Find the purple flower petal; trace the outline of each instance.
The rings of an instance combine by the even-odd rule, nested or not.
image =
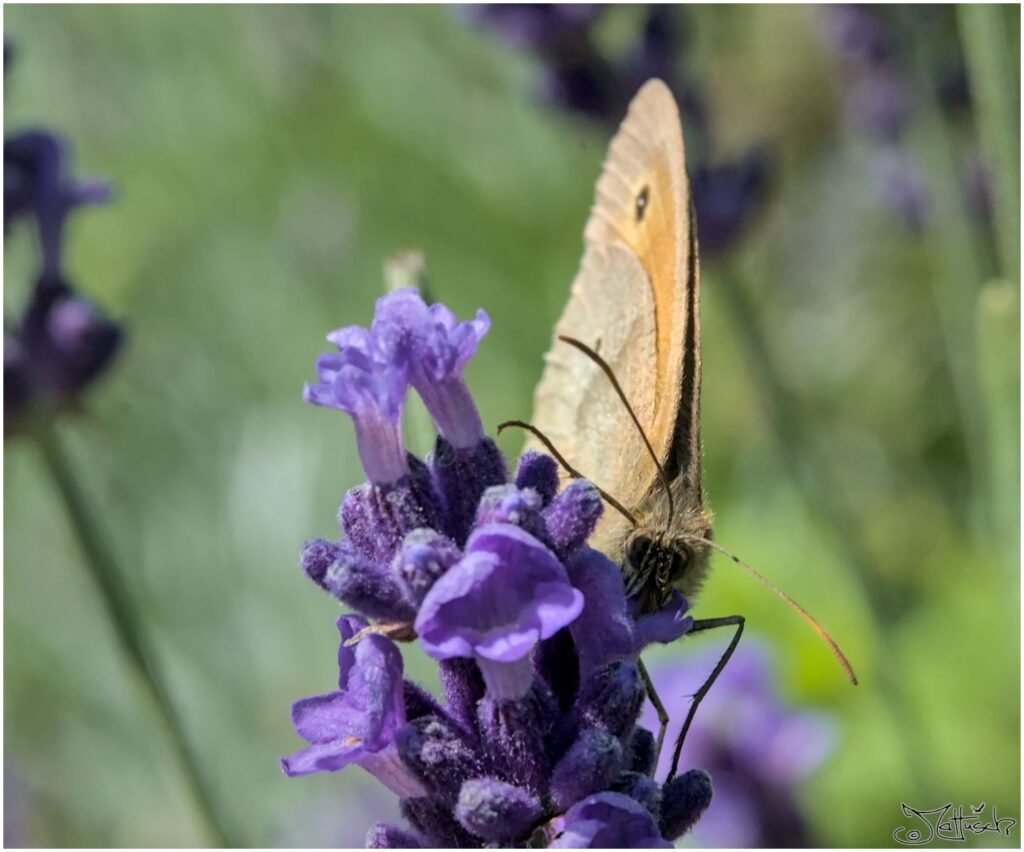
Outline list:
[[[673,844],[663,839],[647,809],[626,795],[619,793],[601,793],[580,801],[562,816],[552,821],[551,830],[555,836],[549,847],[554,848],[671,848]]]
[[[570,584],[563,567],[549,550],[534,537],[511,524],[493,524],[477,529],[467,544],[466,555],[435,584],[424,600],[416,621],[416,629],[425,651],[438,660],[458,656],[476,658],[490,687],[497,687],[498,669],[488,664],[523,664],[536,642],[551,636],[578,616],[583,607],[583,595]],[[522,678],[515,677],[515,689],[523,688]],[[526,687],[533,676],[527,674]]]
[[[401,653],[392,641],[378,634],[368,634],[352,648],[344,644],[366,623],[357,617],[345,616],[337,621],[342,640],[339,650],[339,692],[303,699],[293,704],[292,721],[297,732],[312,745],[281,761],[285,773],[292,776],[324,771],[337,771],[353,764],[361,766],[401,796],[424,795],[425,787],[401,764],[395,744],[396,735],[405,722]]]
[[[473,320],[460,322],[449,309],[439,304],[427,307],[416,288],[406,288],[384,296],[377,301],[374,324],[390,323],[404,332],[411,351],[409,380],[420,396],[435,422],[440,434],[457,449],[475,447],[484,437],[479,415],[462,377],[463,368],[490,327],[488,316],[480,309]]]
[[[407,386],[409,352],[397,339],[397,331],[386,324],[376,325],[372,331],[356,326],[340,329],[329,334],[327,339],[338,347],[338,352],[320,355],[316,363],[318,382],[304,386],[304,399],[312,404],[336,408],[349,414],[353,420],[360,457],[369,479],[375,483],[392,483],[409,472],[400,430],[400,416]]]
[[[566,566],[573,583],[582,593],[586,602],[581,615],[570,627],[579,655],[581,677],[609,661],[631,656],[635,645],[632,626],[628,614],[624,583],[618,566],[598,551],[586,547],[567,561]]]
[[[662,609],[657,612],[642,616],[636,620],[634,628],[634,651],[638,654],[651,643],[668,644],[680,638],[692,628],[694,618],[685,615],[689,604],[678,590],[674,590],[669,600]]]

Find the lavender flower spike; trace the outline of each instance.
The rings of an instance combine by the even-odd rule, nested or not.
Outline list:
[[[395,738],[406,721],[403,699],[403,663],[399,650],[391,640],[381,635],[368,634],[352,648],[344,644],[367,624],[357,616],[343,616],[336,622],[342,639],[338,652],[339,672],[339,691],[325,695],[301,699],[292,706],[293,727],[312,745],[280,761],[286,775],[296,776],[325,771],[337,771],[353,764],[363,767],[399,796],[412,797],[425,795],[428,791],[400,760]]]
[[[317,384],[305,384],[303,398],[312,404],[340,409],[351,415],[355,427],[358,449],[366,473],[371,482],[383,484],[395,482],[409,472],[400,430],[400,415],[407,387],[408,352],[397,329],[388,323],[375,323],[371,331],[355,325],[332,332],[327,339],[338,347],[338,353],[324,353],[316,360]]]
[[[462,376],[464,367],[489,329],[490,321],[481,308],[473,320],[460,322],[446,306],[438,303],[428,307],[416,288],[404,288],[379,299],[376,306],[374,326],[380,323],[393,323],[407,335],[411,353],[409,381],[423,400],[442,437],[458,450],[475,447],[484,437],[480,416]]]
[[[529,654],[540,640],[549,638],[576,618],[583,609],[583,595],[570,584],[563,567],[547,547],[532,536],[512,524],[492,524],[478,528],[468,541],[465,557],[436,582],[422,603],[415,626],[424,650],[434,658],[475,657],[487,685],[489,695],[499,700],[521,698],[529,689],[533,676]]]

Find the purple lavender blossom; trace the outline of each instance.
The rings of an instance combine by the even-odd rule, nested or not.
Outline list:
[[[826,39],[836,52],[843,72],[844,94],[844,110],[848,125],[873,147],[872,169],[879,198],[910,233],[917,234],[926,226],[930,210],[930,195],[919,166],[905,148],[904,138],[913,114],[914,101],[910,79],[899,64],[894,47],[894,34],[879,10],[859,5],[836,5],[822,9],[822,28]]]
[[[425,795],[426,790],[399,758],[395,740],[399,731],[406,723],[402,676],[402,657],[397,647],[391,640],[379,635],[367,635],[352,648],[345,643],[368,624],[362,619],[354,616],[343,616],[336,622],[342,640],[338,653],[339,675],[339,691],[325,695],[302,699],[292,706],[292,720],[297,732],[310,743],[309,747],[282,760],[282,767],[290,777],[325,771],[337,771],[351,764],[360,766],[372,774],[399,796]]]
[[[393,483],[409,473],[399,425],[407,378],[408,353],[395,326],[376,322],[370,330],[358,327],[343,328],[329,334],[327,340],[337,346],[338,353],[325,353],[317,359],[316,368],[318,380],[315,384],[306,383],[303,393],[304,399],[315,405],[337,408],[349,414],[353,420],[360,457],[371,482],[381,484]]]
[[[79,205],[100,203],[109,199],[109,186],[102,181],[92,180],[81,183],[73,181],[67,173],[67,157],[64,144],[56,135],[44,130],[24,130],[6,137],[4,141],[4,230],[5,236],[19,219],[28,218],[34,219],[41,249],[42,263],[41,276],[54,276],[60,274],[64,225],[68,214]]]
[[[465,555],[434,585],[422,603],[415,624],[423,649],[437,660],[465,657],[476,660],[491,696],[499,700],[518,699],[525,695],[534,680],[530,655],[536,645],[576,619],[583,607],[583,594],[570,584],[564,567],[546,546],[513,524],[493,524],[477,528],[467,543]]]
[[[646,695],[635,660],[649,642],[674,642],[692,625],[682,596],[674,596],[662,611],[636,618],[617,566],[585,544],[603,509],[592,485],[577,481],[560,492],[553,460],[536,453],[525,454],[511,484],[502,457],[484,431],[461,372],[487,327],[485,317],[461,324],[442,306],[427,307],[414,291],[400,291],[379,300],[371,329],[348,328],[331,336],[340,351],[318,361],[319,382],[305,392],[310,401],[347,411],[357,422],[357,443],[371,481],[346,493],[339,513],[344,539],[309,541],[302,550],[302,569],[316,584],[361,614],[340,618],[339,690],[294,704],[294,728],[311,745],[282,762],[289,776],[361,766],[399,795],[408,828],[377,823],[366,836],[371,847],[523,845],[545,836],[558,845],[665,846],[696,822],[711,796],[706,774],[687,774],[663,787],[651,777],[654,735],[636,724]],[[398,414],[410,386],[423,396],[439,430],[436,452],[424,462],[404,451]],[[399,646],[389,636],[418,643],[438,664],[444,698],[439,700],[404,678]]]
[[[773,688],[769,653],[763,644],[745,639],[706,697],[688,735],[682,754],[683,764],[703,766],[714,779],[714,798],[691,837],[694,845],[716,847],[798,847],[814,845],[796,800],[796,787],[818,767],[831,749],[835,738],[831,723],[819,713],[787,709]],[[672,664],[665,662],[649,666],[652,677],[672,719],[683,719],[691,697],[717,661],[721,651],[712,651]],[[654,714],[648,708],[642,718],[643,725],[657,724]],[[661,772],[667,771],[670,755],[662,753]]]

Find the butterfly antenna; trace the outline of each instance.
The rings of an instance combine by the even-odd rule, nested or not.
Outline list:
[[[656,467],[666,492],[669,508],[668,525],[670,525],[674,515],[674,504],[672,491],[668,477],[656,454],[627,397],[621,387],[612,369],[600,355],[587,345],[575,338],[564,335],[559,335],[560,340],[573,346],[585,354],[596,364],[600,367],[607,377],[633,421]]]
[[[571,478],[578,479],[587,479],[578,471],[572,467],[546,436],[532,424],[517,420],[509,420],[498,425],[497,429],[499,436],[506,427],[515,427],[523,429],[529,432],[542,442],[549,452],[566,471]],[[593,486],[604,500],[623,515],[635,528],[638,524],[636,518],[618,501],[590,481]]]
[[[703,537],[686,537],[692,540],[708,546],[728,557],[765,586],[774,592],[802,618],[827,644],[852,685],[858,685],[858,680],[846,656],[829,634],[815,618],[799,604],[769,580],[747,563],[715,542]]]

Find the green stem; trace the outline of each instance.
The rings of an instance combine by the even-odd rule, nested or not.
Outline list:
[[[1013,25],[1000,6],[987,4],[969,4],[957,6],[959,28],[973,97],[977,106],[980,135],[991,172],[997,244],[999,249],[1002,277],[1019,285],[1020,243],[1019,172],[1019,92],[1017,86],[1020,71],[1009,42],[1009,27]]]
[[[55,431],[49,427],[42,427],[36,436],[45,464],[55,483],[85,557],[85,563],[99,590],[119,643],[141,686],[160,717],[213,845],[228,846],[230,836],[214,806],[211,790],[199,769],[197,759],[186,737],[184,728],[173,704],[154,652],[137,618],[110,543],[96,517]]]
[[[970,518],[975,535],[981,539],[992,532],[991,477],[988,465],[986,410],[979,390],[976,312],[979,291],[993,273],[984,262],[979,230],[962,191],[960,176],[962,153],[957,144],[956,135],[943,114],[933,88],[940,62],[933,43],[922,34],[911,13],[904,10],[910,50],[909,56],[917,94],[915,120],[908,131],[905,143],[925,168],[931,192],[932,216],[924,237],[932,266],[930,280],[945,344],[947,360],[969,465]]]

